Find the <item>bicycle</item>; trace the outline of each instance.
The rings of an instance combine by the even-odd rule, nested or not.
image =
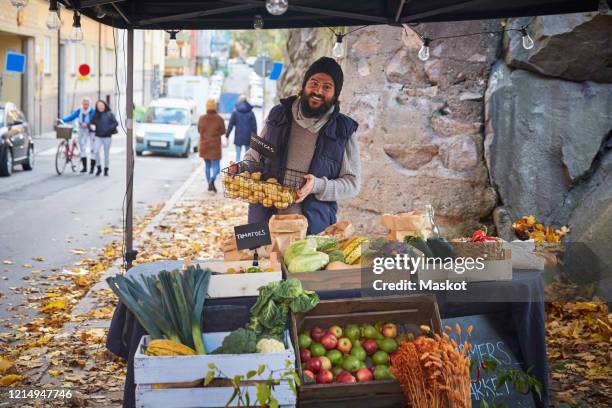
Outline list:
[[[73,172],[76,172],[76,166],[79,156],[79,149],[76,136],[74,137],[75,130],[72,126],[66,125],[63,121],[59,120],[56,126],[56,138],[62,139],[58,146],[55,158],[55,167],[58,175],[62,175],[69,162]]]

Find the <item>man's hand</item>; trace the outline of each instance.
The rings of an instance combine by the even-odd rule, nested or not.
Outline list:
[[[314,185],[315,178],[312,174],[308,174],[303,177],[306,181],[304,185],[297,191],[297,196],[298,196],[295,202],[300,203],[312,192]]]

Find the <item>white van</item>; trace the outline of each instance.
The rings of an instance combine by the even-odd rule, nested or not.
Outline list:
[[[167,89],[166,96],[169,98],[176,98],[195,101],[194,102],[197,107],[199,112],[205,112],[205,106],[209,96],[209,79],[202,76],[192,76],[187,75],[183,76],[174,76],[169,78],[167,82]]]

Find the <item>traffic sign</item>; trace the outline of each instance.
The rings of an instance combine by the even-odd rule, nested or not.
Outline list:
[[[87,64],[80,64],[78,68],[78,72],[81,76],[85,77],[89,75],[90,71],[90,66]]]
[[[253,68],[257,75],[261,77],[268,77],[271,73],[273,69],[273,61],[268,57],[263,57],[259,56],[255,62]],[[265,67],[265,72],[263,71]]]
[[[271,74],[269,75],[269,79],[272,80],[278,80],[280,77],[282,71],[283,65],[283,63],[279,62],[274,62],[273,68]]]

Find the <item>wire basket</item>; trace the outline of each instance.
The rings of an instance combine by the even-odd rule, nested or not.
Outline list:
[[[73,127],[69,125],[57,125],[56,128],[56,137],[57,139],[61,139],[70,140],[72,136],[72,133]]]
[[[304,177],[306,173],[286,168],[281,168],[277,179],[277,169],[258,162],[245,160],[234,164],[222,170],[222,182],[224,186],[224,196],[228,198],[237,199],[253,204],[261,204],[267,208],[286,209],[295,202],[296,192],[304,183]]]

